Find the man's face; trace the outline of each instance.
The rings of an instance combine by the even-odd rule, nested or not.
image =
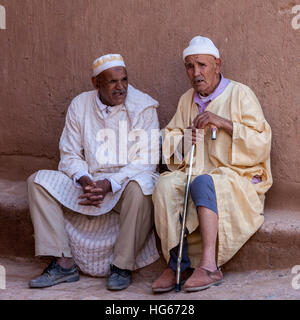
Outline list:
[[[195,91],[203,96],[207,96],[211,94],[216,88],[219,82],[220,78],[221,60],[214,57],[215,56],[201,54],[199,55],[191,55],[186,57],[185,62],[186,71],[189,78]]]
[[[99,75],[97,77],[93,77],[92,80],[95,88],[99,90],[99,95],[102,102],[106,105],[110,106],[114,106],[124,104],[126,99],[128,86],[128,81],[126,68],[122,67],[114,67],[104,71]]]

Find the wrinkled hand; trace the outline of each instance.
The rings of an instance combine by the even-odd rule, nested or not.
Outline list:
[[[200,143],[204,138],[204,134],[203,130],[195,128],[196,127],[191,126],[186,129],[190,130],[192,131],[185,132],[184,139],[184,146],[187,147],[188,150],[190,150],[190,148],[191,144],[195,145],[196,143]]]
[[[101,205],[107,193],[111,191],[111,185],[110,181],[106,179],[104,180],[100,180],[95,182],[90,179],[87,177],[84,177],[89,179],[83,179],[83,181],[79,180],[83,188],[84,193],[80,196],[79,195],[79,199],[84,199],[78,203],[81,205],[92,206],[101,207]]]
[[[82,187],[84,193],[88,192],[89,188],[87,190],[87,187],[91,187],[95,188],[96,187],[96,183],[91,179],[87,176],[82,176],[84,177],[81,177],[78,181]]]
[[[212,128],[223,129],[229,133],[231,136],[233,132],[233,125],[231,121],[224,118],[220,117],[213,113],[208,111],[206,111],[196,117],[193,121],[193,127],[197,128],[198,129],[204,129],[206,134],[207,127],[208,128]]]

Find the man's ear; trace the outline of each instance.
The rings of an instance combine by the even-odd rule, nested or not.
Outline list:
[[[92,77],[91,79],[94,87],[95,89],[99,89],[99,83],[97,79],[97,77]]]
[[[221,71],[222,64],[222,60],[219,58],[218,57],[215,61],[216,65],[216,69],[217,73],[220,73]]]

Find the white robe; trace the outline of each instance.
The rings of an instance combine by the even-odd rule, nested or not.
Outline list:
[[[97,91],[86,92],[80,95],[73,100],[68,110],[65,126],[60,141],[60,153],[61,159],[58,167],[59,171],[42,170],[38,172],[34,182],[41,185],[54,197],[67,208],[82,214],[97,216],[110,212],[117,203],[129,181],[137,181],[145,195],[151,195],[158,177],[156,172],[157,164],[150,164],[151,160],[159,158],[159,142],[151,140],[151,134],[159,132],[159,124],[156,109],[159,103],[147,95],[129,85],[127,98],[125,103],[128,133],[132,138],[135,134],[139,134],[141,129],[148,135],[141,143],[128,142],[128,158],[132,160],[126,164],[105,164],[98,161],[101,155],[106,155],[107,159],[117,158],[119,151],[118,142],[114,148],[98,141],[99,135],[99,130],[112,129],[118,141],[119,136],[118,127],[119,121],[124,121],[124,116],[116,119],[116,123],[109,122],[109,118],[104,119],[101,111],[96,102]],[[112,178],[121,185],[122,189],[114,194],[108,193],[100,207],[78,205],[78,197],[82,193],[82,189],[75,186],[72,179],[73,175],[80,171],[88,171],[95,181],[107,178]],[[136,164],[138,157],[148,158],[148,164]],[[137,149],[141,149],[138,155]]]
[[[109,265],[113,259],[113,245],[119,231],[118,225],[114,226],[118,221],[118,217],[111,213],[100,218],[100,216],[110,212],[118,202],[127,184],[131,181],[137,181],[145,195],[151,195],[158,177],[156,170],[159,158],[159,125],[157,113],[158,102],[147,95],[129,85],[125,106],[116,108],[108,118],[104,119],[102,112],[96,102],[97,90],[83,93],[73,100],[68,110],[65,126],[59,143],[61,160],[57,171],[49,170],[40,170],[35,177],[35,182],[43,187],[64,206],[73,211],[83,214],[83,216],[65,214],[66,228],[73,256],[76,262],[82,271],[89,274],[99,276],[106,276],[109,271]],[[78,197],[82,192],[82,188],[77,188],[73,181],[73,175],[81,171],[86,171],[93,177],[94,181],[111,178],[123,187],[116,193],[109,192],[106,196],[100,208],[92,206],[84,206],[78,205]],[[132,140],[128,144],[128,164],[106,163],[102,158],[117,160],[119,153],[118,133],[119,121],[127,122],[127,133]],[[152,263],[159,258],[155,243],[154,233],[152,233],[137,258],[136,269]],[[100,139],[104,129],[112,130],[117,138],[114,147],[114,143],[107,145]],[[133,138],[141,132],[144,138],[137,142]],[[138,164],[140,158],[148,158],[148,163]],[[156,141],[151,140],[151,135],[156,137]],[[88,216],[95,216],[91,220]],[[124,134],[122,130],[121,140]],[[119,144],[124,145],[124,141]]]

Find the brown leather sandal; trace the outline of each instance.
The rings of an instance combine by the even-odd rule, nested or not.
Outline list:
[[[176,279],[176,273],[170,268],[166,268],[168,269],[165,269],[161,276],[153,283],[152,287],[152,291],[155,293],[161,293],[170,291],[174,289],[175,289]],[[181,273],[181,285],[182,283],[182,286],[192,273],[192,269],[187,269]]]
[[[208,288],[212,286],[216,286],[221,284],[223,281],[223,275],[220,269],[214,270],[216,271],[211,272],[201,267],[197,267],[194,271],[192,275],[186,282],[183,288],[185,292],[194,292],[203,290]]]

